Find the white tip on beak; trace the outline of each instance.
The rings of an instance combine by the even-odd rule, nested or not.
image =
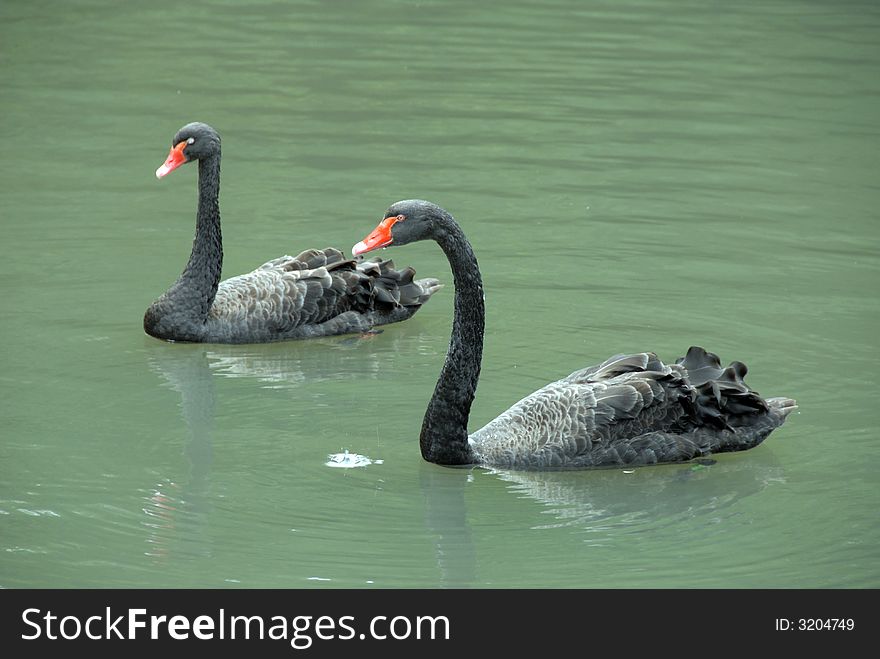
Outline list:
[[[166,164],[161,165],[156,171],[156,177],[161,178],[165,176],[172,169]]]
[[[355,256],[359,255],[366,251],[367,251],[367,246],[363,240],[353,246],[352,250],[352,254]]]

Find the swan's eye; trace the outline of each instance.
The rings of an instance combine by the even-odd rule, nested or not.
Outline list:
[[[193,137],[189,137],[187,140],[187,144],[191,145],[195,142],[195,138]]]
[[[406,219],[406,216],[402,214],[400,214],[395,217],[396,221],[402,221]]]

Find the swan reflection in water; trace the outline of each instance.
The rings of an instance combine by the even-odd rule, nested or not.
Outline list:
[[[296,342],[244,345],[215,345],[180,343],[164,344],[144,338],[149,368],[161,376],[167,386],[179,395],[178,406],[187,431],[182,453],[188,467],[185,482],[178,482],[172,478],[162,478],[145,491],[144,524],[149,530],[147,555],[160,559],[168,557],[171,553],[200,556],[210,553],[210,542],[205,536],[206,519],[211,511],[210,473],[213,460],[213,438],[217,400],[215,378],[246,378],[254,381],[259,387],[273,389],[294,389],[319,382],[346,379],[376,379],[382,367],[382,353],[360,349],[369,346],[378,333],[310,340],[307,345]],[[400,343],[419,338],[407,332],[397,332],[384,349],[397,351]]]
[[[148,346],[148,362],[151,369],[161,375],[166,385],[180,395],[179,409],[187,430],[187,437],[183,445],[183,452],[188,468],[186,480],[180,483],[171,478],[165,478],[154,484],[145,498],[144,512],[147,518],[142,523],[150,530],[147,537],[148,549],[145,553],[157,560],[168,558],[172,552],[198,556],[205,554],[204,519],[210,509],[209,479],[213,456],[213,432],[216,402],[213,379],[205,346],[182,344],[171,346]]]
[[[666,527],[695,519],[710,524],[722,524],[737,513],[737,503],[785,480],[784,469],[769,450],[755,453],[728,454],[687,463],[631,468],[552,471],[521,471],[485,468],[449,468],[422,462],[418,479],[425,503],[425,520],[434,548],[441,586],[448,588],[482,587],[491,585],[480,579],[478,565],[495,558],[478,555],[472,538],[481,530],[469,521],[481,514],[475,507],[492,508],[491,522],[508,527],[507,518],[531,531],[542,533],[555,529],[571,529],[573,546],[582,546],[587,553],[590,547],[616,546],[624,535]],[[484,479],[496,479],[506,484],[505,493],[520,500],[516,505],[495,498]],[[530,503],[536,504],[534,517],[524,513],[520,507]],[[482,487],[484,491],[477,495],[472,489]]]

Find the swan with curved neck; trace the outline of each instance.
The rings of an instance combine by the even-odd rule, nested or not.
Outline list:
[[[357,264],[336,249],[306,250],[295,257],[283,256],[268,262],[249,273],[220,281],[223,258],[219,202],[221,146],[219,133],[207,124],[195,122],[182,127],[173,138],[171,152],[155,173],[159,179],[186,163],[198,160],[198,204],[195,235],[191,255],[182,273],[166,292],[146,310],[143,329],[153,337],[173,341],[227,343],[258,343],[290,339],[300,339],[367,331],[376,326],[409,319],[441,286],[436,279],[414,280],[413,268],[396,270],[392,261],[378,259]]]
[[[449,260],[455,285],[454,316],[448,352],[421,427],[420,446],[424,460],[444,465],[482,465],[526,469],[582,468],[679,462],[718,452],[746,450],[758,445],[798,406],[789,398],[762,398],[743,383],[747,367],[738,361],[723,369],[717,356],[695,346],[673,364],[665,364],[652,352],[614,356],[598,365],[579,370],[528,395],[483,427],[469,434],[467,425],[480,374],[485,316],[482,281],[476,257],[458,222],[443,208],[423,200],[405,200],[391,206],[378,226],[352,249],[354,255],[422,240],[435,240]]]

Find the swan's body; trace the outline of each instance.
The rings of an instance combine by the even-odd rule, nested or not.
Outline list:
[[[195,159],[199,161],[199,198],[196,229],[192,253],[184,271],[173,285],[146,310],[143,329],[150,335],[163,340],[222,343],[258,343],[291,339],[299,339],[366,331],[375,326],[404,320],[412,316],[441,285],[434,279],[413,280],[414,272],[411,268],[396,271],[390,259],[356,263],[336,249],[307,250],[295,257],[283,256],[266,263],[250,273],[220,281],[223,258],[219,206],[220,139],[215,130],[205,124],[193,123],[183,127],[174,137],[171,153],[157,173],[160,178],[180,165]]]
[[[468,435],[467,423],[479,376],[485,316],[481,275],[470,244],[451,215],[440,207],[418,199],[393,204],[378,227],[353,250],[356,255],[382,247],[428,239],[436,240],[448,257],[455,280],[455,313],[449,350],[423,422],[420,438],[421,453],[427,461],[448,465],[476,464],[527,469],[576,468],[678,462],[717,452],[745,450],[756,446],[797,407],[789,398],[762,398],[743,383],[746,366],[736,361],[723,370],[716,355],[694,346],[674,364],[663,364],[653,352],[614,356],[601,364],[582,369],[527,396],[480,429]]]

